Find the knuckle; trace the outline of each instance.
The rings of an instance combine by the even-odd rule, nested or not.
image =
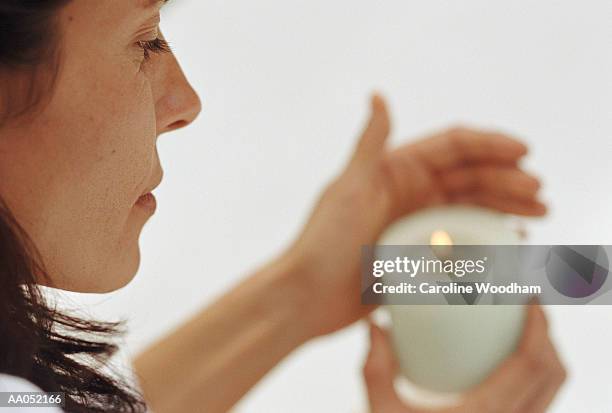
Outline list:
[[[446,132],[445,137],[448,141],[449,147],[456,151],[457,153],[462,154],[466,153],[470,146],[472,131],[465,127],[456,126],[451,128]]]

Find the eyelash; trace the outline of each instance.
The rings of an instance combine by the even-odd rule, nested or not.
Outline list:
[[[166,40],[159,38],[154,39],[156,40],[142,41],[137,42],[138,47],[143,50],[144,61],[148,61],[151,57],[151,53],[161,54],[166,53],[171,53],[171,48],[169,44]]]

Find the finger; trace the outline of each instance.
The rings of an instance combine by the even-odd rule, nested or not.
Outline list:
[[[510,164],[515,163],[527,153],[527,147],[522,143],[501,133],[481,131],[462,128],[455,128],[427,139],[406,146],[405,150],[414,154],[434,171],[440,171],[472,163],[487,162]]]
[[[494,409],[494,405],[504,406],[504,411],[519,411],[547,386],[549,378],[549,373],[543,362],[542,354],[546,347],[547,329],[547,322],[539,305],[528,305],[524,329],[516,350],[483,384],[473,391],[467,399],[476,405],[481,410]]]
[[[549,373],[546,385],[538,392],[534,395],[532,399],[523,407],[523,411],[527,413],[541,413],[546,412],[562,386],[566,379],[567,375],[566,371],[557,353],[549,339],[548,340],[550,349],[548,353],[551,355],[552,362],[549,364],[548,369]]]
[[[495,195],[529,199],[535,197],[541,187],[540,181],[533,176],[523,171],[516,167],[489,165],[477,165],[451,169],[441,174],[439,180],[446,193],[484,192]]]
[[[536,393],[535,398],[532,402],[528,403],[527,406],[523,407],[520,411],[526,413],[544,413],[548,411],[551,403],[555,398],[558,392],[564,381],[565,380],[558,380],[550,383],[540,391]]]
[[[518,351],[529,357],[540,359],[547,349],[548,329],[548,323],[542,307],[537,304],[531,304],[527,306],[527,311],[525,324],[521,338],[518,345]]]
[[[533,368],[528,359],[515,353],[502,363],[499,368],[478,387],[467,394],[465,404],[469,411],[490,412],[510,412],[521,411],[518,409],[534,397],[546,382],[546,377],[543,372]]]
[[[467,203],[474,204],[512,214],[527,216],[542,216],[547,213],[547,209],[546,205],[539,201],[534,199],[528,200],[479,192],[465,194],[448,194],[448,201],[451,203]]]
[[[522,409],[526,413],[542,413],[546,412],[557,395],[565,380],[566,374],[564,370],[553,377],[546,387],[545,387],[539,392],[537,392],[533,400]]]
[[[565,368],[548,334],[544,333],[544,337],[542,340],[541,348],[538,355],[541,361],[541,368],[547,371],[547,383],[538,393],[533,396],[533,399],[526,403],[523,410],[528,413],[538,413],[545,412],[553,400],[566,379],[567,375]],[[537,328],[539,322],[539,331],[546,331],[548,326],[543,312],[541,308],[532,308],[534,322],[531,328]],[[538,345],[537,343],[529,342],[525,342],[526,347]],[[534,323],[537,326],[533,327]]]
[[[370,350],[363,368],[363,373],[367,389],[371,412],[376,413],[382,413],[407,411],[405,410],[394,388],[394,382],[398,369],[397,362],[393,353],[388,334],[370,321]]]
[[[385,143],[389,135],[390,129],[390,121],[389,116],[384,99],[380,96],[376,94],[371,97],[371,114],[367,125],[358,143],[350,163],[351,167],[371,165],[378,161],[385,149]]]

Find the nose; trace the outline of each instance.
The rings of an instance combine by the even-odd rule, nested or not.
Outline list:
[[[164,61],[158,66],[155,76],[158,83],[155,88],[157,126],[158,134],[161,134],[187,126],[196,119],[202,108],[201,100],[193,88],[188,81],[178,62],[173,54],[169,54],[160,58]]]

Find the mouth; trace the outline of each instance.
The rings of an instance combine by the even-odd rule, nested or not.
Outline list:
[[[150,194],[161,184],[162,178],[160,177],[161,178],[157,179],[155,184],[147,188],[141,195],[141,197]]]
[[[161,184],[162,180],[162,174],[160,174],[159,178],[157,178],[154,184],[150,186],[140,195],[135,204],[136,205],[152,211],[156,209],[157,204],[156,199],[152,192]]]

